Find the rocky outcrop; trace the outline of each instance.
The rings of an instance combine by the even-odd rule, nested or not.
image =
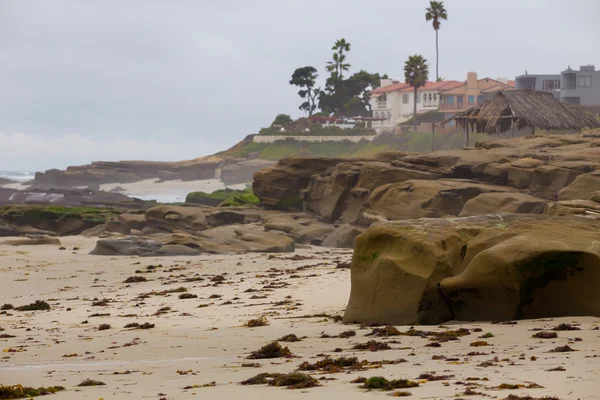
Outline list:
[[[20,246],[43,245],[47,245],[60,246],[61,244],[60,240],[56,238],[29,238],[25,239],[16,239],[10,240],[0,241],[0,245]]]
[[[181,255],[188,256],[199,255],[203,253],[220,254],[244,253],[251,252],[270,253],[293,252],[295,248],[294,241],[287,236],[263,231],[260,227],[252,226],[231,225],[207,230],[196,235],[182,232],[154,235],[152,240],[134,237],[122,239],[104,239],[98,241],[96,247],[90,254],[99,255],[128,255],[151,256],[177,256]]]
[[[542,215],[505,214],[507,215],[409,220],[376,224],[357,238],[352,264],[352,285],[350,298],[344,318],[345,322],[358,322],[388,324],[437,324],[453,319],[468,321],[487,320],[500,321],[521,318],[534,318],[585,315],[600,316],[600,293],[596,287],[600,277],[600,219],[587,217],[551,217]]]
[[[323,221],[368,225],[376,220],[396,220],[425,217],[482,215],[491,212],[541,213],[546,202],[561,200],[589,200],[592,195],[600,190],[600,146],[596,146],[595,135],[539,136],[476,143],[475,148],[418,154],[391,152],[361,159],[290,158],[255,174],[254,188],[256,194],[265,205],[282,210],[299,209],[314,213]]]
[[[355,244],[355,240],[357,236],[365,231],[359,227],[348,224],[344,224],[334,230],[325,238],[321,244],[324,247],[353,249]]]
[[[302,201],[300,197],[300,191],[307,187],[313,175],[321,173],[341,162],[341,158],[285,158],[281,160],[274,166],[260,170],[254,174],[253,189],[254,194],[260,198],[261,202],[264,206],[284,210],[294,209],[298,210],[302,209]]]
[[[31,189],[19,190],[4,188],[0,188],[0,205],[29,204],[50,204],[60,206],[85,206],[92,207],[96,206],[126,208],[129,209],[144,209],[149,207],[154,203],[131,198],[121,193],[98,191],[75,189]]]
[[[129,183],[147,179],[172,180],[197,180],[212,179],[222,177],[227,184],[251,182],[252,178],[252,173],[272,164],[271,161],[257,159],[253,160],[239,159],[230,157],[211,156],[191,160],[172,162],[127,161],[111,162],[94,162],[88,165],[76,166],[71,166],[64,170],[53,169],[36,173],[35,178],[31,183],[35,188],[66,188],[113,183]]]

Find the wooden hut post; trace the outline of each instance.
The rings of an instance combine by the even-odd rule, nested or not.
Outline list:
[[[434,152],[435,150],[435,123],[432,123],[432,138],[431,151]]]
[[[535,126],[532,126],[531,131],[531,135],[534,136],[535,134]]]
[[[511,133],[513,139],[515,136],[515,123],[514,118],[515,117],[511,118]]]
[[[465,125],[465,147],[469,147],[469,125],[468,120],[467,118]]]

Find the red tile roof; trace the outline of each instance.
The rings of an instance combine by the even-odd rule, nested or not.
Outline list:
[[[429,90],[448,90],[460,86],[464,84],[464,82],[460,82],[451,80],[451,81],[432,82],[428,82],[422,87],[418,89],[418,91]],[[413,88],[409,85],[405,83],[394,83],[394,84],[384,87],[376,89],[371,92],[371,97],[377,97],[382,94],[397,91],[413,91]]]
[[[377,95],[390,92],[402,90],[410,85],[403,83],[396,83],[391,85],[376,89],[371,92],[371,94],[376,95]]]
[[[423,86],[418,89],[418,91],[435,90],[448,90],[460,86],[464,84],[464,82],[449,80],[451,81],[428,82]],[[404,91],[413,91],[414,89],[410,86],[409,86],[401,90]]]

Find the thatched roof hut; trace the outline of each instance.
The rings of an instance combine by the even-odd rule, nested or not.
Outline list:
[[[542,91],[526,90],[507,90],[498,92],[490,100],[459,113],[445,121],[455,120],[458,127],[464,129],[491,134],[504,133],[513,129],[536,128],[547,130],[580,130],[586,128],[595,128],[600,127],[600,122],[591,116],[577,109],[568,106],[555,99],[551,93]]]

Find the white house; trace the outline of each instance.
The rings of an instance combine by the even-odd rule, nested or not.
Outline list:
[[[412,116],[414,109],[414,90],[410,85],[393,81],[388,79],[383,79],[381,82],[381,87],[372,91],[370,101],[371,108],[375,119],[372,123],[372,127],[379,132],[405,121]],[[443,81],[439,82],[428,82],[422,87],[418,89],[417,100],[417,112],[421,113],[433,110],[437,110],[440,103],[440,92],[460,86],[464,82],[452,81]]]

